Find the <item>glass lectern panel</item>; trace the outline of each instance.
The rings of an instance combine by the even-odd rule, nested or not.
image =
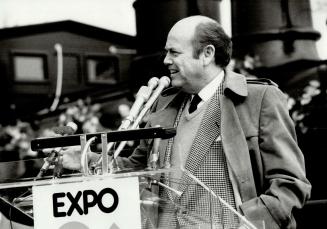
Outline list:
[[[251,222],[242,215],[199,180],[188,172],[174,169],[123,171],[101,175],[84,175],[78,171],[74,173],[57,178],[50,176],[45,176],[40,179],[30,178],[16,179],[12,177],[5,177],[2,173],[0,188],[0,228],[4,229],[9,228],[45,228],[49,229],[80,228],[112,229],[117,228],[201,228],[215,229],[238,228],[260,229],[264,228],[264,222]],[[16,166],[11,162],[3,162],[1,166]],[[183,179],[171,179],[178,177],[175,173],[184,174]]]

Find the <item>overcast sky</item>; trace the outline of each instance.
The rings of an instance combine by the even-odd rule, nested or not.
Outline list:
[[[133,5],[134,0],[0,0],[0,27],[10,27],[19,25],[34,24],[42,22],[46,22],[70,19],[115,31],[131,35],[136,35],[135,16]]]
[[[321,58],[323,59],[327,59],[327,8],[327,1],[325,0],[311,0],[311,4],[312,14],[313,24],[314,28],[320,32],[322,36],[321,39],[317,42],[317,46],[318,52]]]
[[[69,19],[111,30],[122,33],[134,36],[136,35],[135,14],[134,9],[132,5],[135,0],[0,0],[0,28],[32,24]],[[322,38],[317,43],[319,56],[323,59],[327,59],[327,27],[326,23],[327,17],[327,0],[311,0],[312,15],[314,27],[322,34]],[[221,0],[222,18],[222,24],[230,35],[229,6],[230,8],[229,0]]]

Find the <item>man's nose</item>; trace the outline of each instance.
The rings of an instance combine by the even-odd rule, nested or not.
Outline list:
[[[169,54],[166,54],[163,62],[165,64],[163,65],[168,65],[172,64],[172,61],[170,57],[169,58]]]

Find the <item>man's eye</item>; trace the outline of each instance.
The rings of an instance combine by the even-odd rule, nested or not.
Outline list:
[[[169,52],[174,56],[176,56],[180,54],[179,52],[173,50]]]

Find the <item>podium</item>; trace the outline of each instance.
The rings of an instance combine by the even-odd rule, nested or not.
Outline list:
[[[14,223],[19,223],[23,228],[48,229],[66,229],[70,228],[89,229],[128,229],[132,228],[139,229],[193,228],[208,229],[244,228],[253,229],[264,229],[264,222],[250,222],[203,183],[185,169],[148,167],[142,170],[133,170],[129,169],[99,174],[87,174],[78,172],[57,178],[49,176],[38,179],[24,179],[8,180],[0,184],[0,195],[2,190],[26,189],[26,191],[13,198],[1,197],[2,202],[9,206],[10,211],[20,216],[15,217],[0,206],[0,211],[9,221],[8,227]],[[188,176],[188,179],[177,179],[175,178]]]
[[[81,226],[75,228],[88,228],[92,229],[111,228],[163,228],[239,228],[242,224],[243,228],[260,229],[264,228],[264,222],[251,222],[239,214],[235,213],[209,189],[196,181],[189,181],[185,183],[178,181],[170,182],[169,187],[165,180],[177,172],[186,172],[169,169],[159,169],[155,171],[137,171],[121,172],[117,174],[97,175],[86,177],[79,174],[58,179],[51,178],[37,181],[24,181],[0,185],[0,189],[32,187],[32,197],[22,198],[20,203],[15,200],[10,203],[13,207],[19,209],[20,213],[25,210],[28,217],[19,221],[21,224],[30,225],[29,218],[34,218],[34,228],[38,229],[43,228],[51,229],[74,228],[69,223]],[[186,202],[192,201],[192,195],[195,191],[202,194],[198,203],[202,209],[195,208]],[[182,192],[171,187],[185,185],[186,189]],[[120,203],[116,204],[113,196],[118,197]],[[100,192],[105,189],[115,190],[112,192]],[[224,217],[229,215],[232,220],[224,220]],[[101,205],[106,210],[101,212]]]

